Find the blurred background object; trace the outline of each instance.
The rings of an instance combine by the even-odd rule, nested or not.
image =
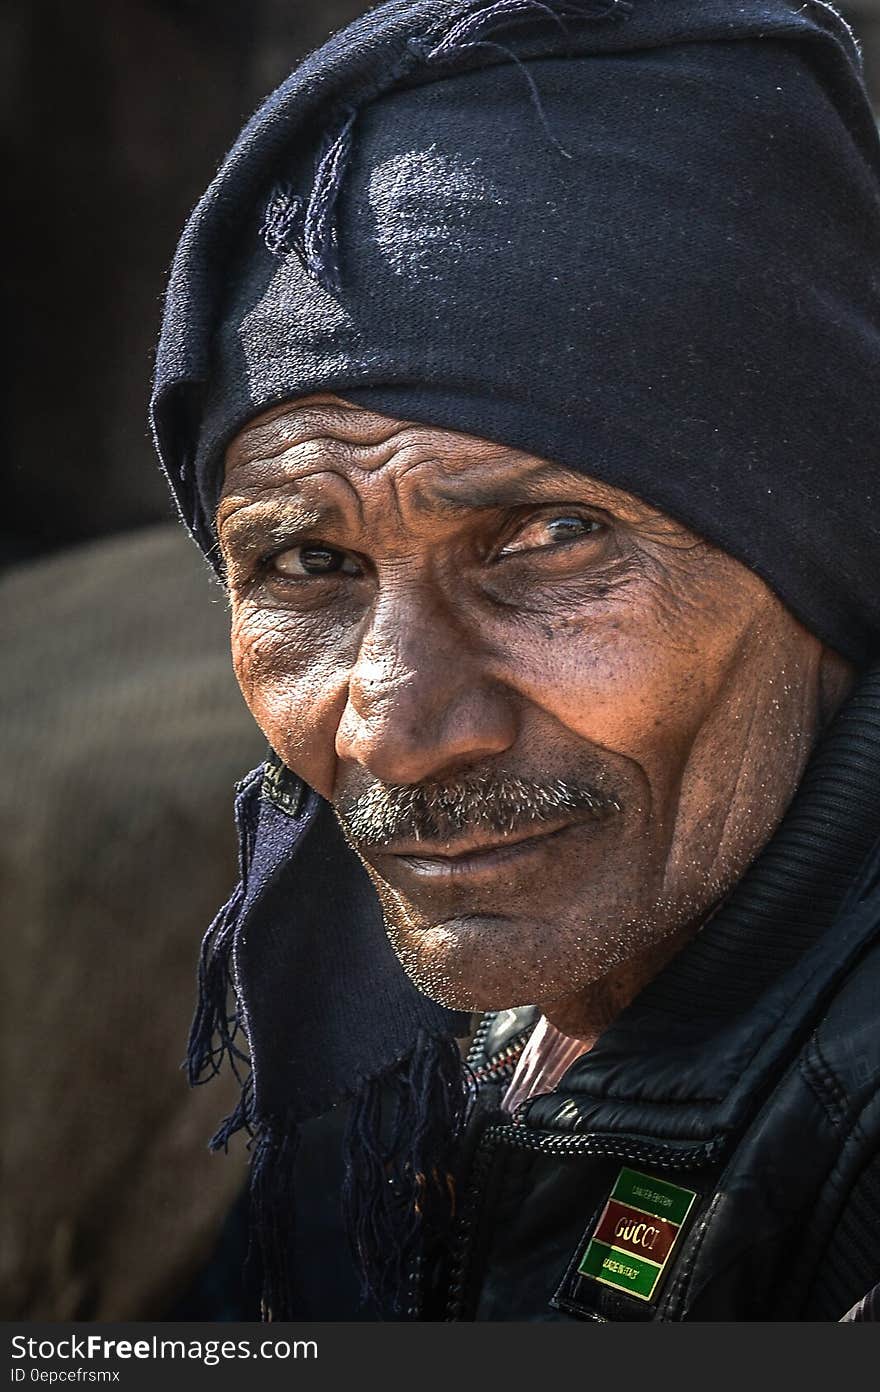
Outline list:
[[[198,941],[235,879],[231,785],[262,756],[263,745],[231,678],[223,597],[172,516],[145,424],[149,383],[164,279],[183,220],[247,115],[303,54],[369,6],[354,0],[79,0],[10,0],[0,11],[1,97],[9,137],[4,298],[8,383],[0,551],[4,679],[0,702],[0,867],[8,981],[3,1018],[7,1095],[0,1188],[0,1310],[5,1318],[63,1319],[234,1318],[247,1314],[247,1294],[236,1287],[242,1254],[233,1215],[246,1164],[241,1146],[226,1162],[206,1154],[205,1141],[235,1096],[227,1081],[190,1094],[178,1068],[192,1006]],[[843,8],[862,37],[875,98],[880,89],[880,0],[850,0]]]
[[[166,524],[13,568],[0,581],[0,646],[5,662],[0,704],[4,775],[0,783],[0,885],[5,949],[2,1030],[6,1109],[0,1170],[0,1307],[5,1318],[135,1320],[163,1316],[206,1262],[246,1175],[242,1147],[224,1161],[207,1153],[206,1140],[238,1096],[228,1077],[191,1093],[180,1068],[193,1001],[198,940],[234,881],[235,851],[230,792],[236,779],[261,759],[264,745],[228,672],[225,602],[181,528]]]
[[[4,511],[0,527],[0,563],[169,517],[169,500],[153,459],[146,421],[149,380],[165,278],[183,222],[246,117],[297,59],[368,5],[329,0],[293,4],[288,0],[80,0],[74,7],[64,0],[12,0],[0,10],[0,49],[4,65],[0,87],[11,144],[6,186],[13,216],[6,222],[11,241],[5,263],[8,337],[12,345]]]

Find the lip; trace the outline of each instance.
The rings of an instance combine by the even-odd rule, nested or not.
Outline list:
[[[490,843],[471,842],[455,853],[427,853],[423,843],[410,843],[404,846],[384,847],[381,853],[381,859],[395,862],[398,868],[416,876],[421,880],[475,880],[491,877],[500,867],[523,861],[542,852],[570,832],[599,821],[595,818],[571,820],[551,827]]]

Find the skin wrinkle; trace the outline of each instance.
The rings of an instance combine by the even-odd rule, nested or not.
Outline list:
[[[757,717],[753,706],[748,712],[746,718],[746,728],[744,745],[735,766],[733,788],[729,798],[724,800],[724,813],[718,837],[719,858],[723,858],[724,848],[732,831],[731,825],[734,814],[733,809],[737,806],[739,793],[746,782],[748,776],[745,753],[745,748],[751,745]]]
[[[746,750],[750,746],[756,718],[755,710],[753,706],[748,713],[745,738],[734,767],[733,788],[727,796],[718,798],[716,804],[723,808],[722,822],[716,837],[718,849],[716,859],[723,861],[731,822],[734,817],[734,810],[738,805],[737,795],[745,783],[747,776],[747,767]],[[728,667],[726,682],[729,682],[740,655],[738,651]]]
[[[317,461],[319,466],[310,470],[302,470],[283,502],[278,498],[279,483],[285,480],[275,474],[264,484],[249,478],[248,499],[238,506],[232,505],[223,521],[227,528],[230,524],[229,519],[238,511],[251,512],[255,500],[265,497],[263,515],[270,526],[275,518],[280,525],[288,518],[297,516],[299,507],[320,480],[324,479],[327,485],[345,496],[337,504],[324,496],[319,503],[303,508],[303,514],[314,513],[319,519],[320,524],[326,526],[341,525],[346,517],[345,502],[354,509],[354,515],[362,522],[362,503],[357,491],[349,481],[326,468],[326,462],[323,456]],[[232,548],[231,536],[226,538],[225,552],[229,553]],[[237,526],[250,525],[247,517],[238,521]]]
[[[537,1003],[559,1029],[590,1041],[699,926],[761,848],[789,802],[819,728],[853,682],[852,669],[804,629],[753,572],[637,498],[519,451],[448,431],[383,418],[325,396],[272,409],[232,442],[217,521],[229,579],[235,665],[245,699],[280,757],[333,804],[377,891],[392,944],[415,983],[429,995],[468,1010]],[[614,807],[600,818],[567,810],[592,786]],[[506,856],[474,858],[486,846],[507,847]]]
[[[735,793],[740,785],[740,776],[746,764],[746,749],[749,743],[748,737],[739,752],[734,790],[725,796],[721,788],[713,789],[713,806],[724,808],[722,826],[717,838],[716,860],[722,861],[726,826],[735,802]],[[728,692],[737,669],[747,655],[747,635],[743,636],[733,647],[719,686],[719,700],[723,701]],[[668,893],[668,882],[674,875],[677,868],[671,856],[667,861],[667,871],[664,883],[664,893]],[[679,817],[683,814],[680,803],[670,835],[670,847],[675,844]],[[681,596],[681,604],[696,610],[698,602],[685,594]],[[687,762],[693,758],[698,732],[687,749]],[[684,651],[695,660],[699,661],[699,653],[685,647]]]
[[[733,788],[725,795],[724,790],[720,788],[715,789],[714,806],[723,808],[721,825],[714,837],[717,847],[714,859],[719,862],[724,863],[729,822],[740,813],[733,813],[738,804],[736,796],[745,780],[747,764],[747,748],[750,742],[749,737],[753,729],[755,716],[753,709],[750,715],[745,740],[739,752],[733,772]],[[673,878],[678,867],[671,858],[667,863],[667,874],[664,883],[664,891],[668,893],[668,881]],[[729,682],[740,658],[739,647],[728,665],[725,683]],[[674,844],[678,825],[678,817],[670,838],[670,845]],[[688,755],[693,755],[693,743]]]
[[[226,455],[226,470],[231,470],[243,463],[276,457],[288,448],[320,438],[334,440],[332,433],[340,411],[352,412],[358,409],[332,396],[316,394],[309,398],[310,404],[292,417],[288,402],[262,413],[257,422],[252,422],[241,431],[229,445]],[[357,423],[358,459],[369,457],[370,447],[384,445],[409,428],[408,423],[396,422],[367,411],[359,412]],[[350,442],[335,439],[340,450],[351,451]]]

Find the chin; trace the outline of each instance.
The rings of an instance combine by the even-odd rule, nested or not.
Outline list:
[[[438,1004],[455,1011],[470,1013],[479,1013],[504,1010],[535,1003],[523,986],[521,979],[517,985],[511,982],[505,987],[497,983],[483,982],[470,982],[466,984],[450,975],[447,971],[432,964],[414,966],[404,963],[408,976],[421,993]]]
[[[500,915],[473,915],[430,926],[414,927],[411,922],[400,924],[386,919],[386,929],[393,948],[408,976],[422,993],[443,1006],[460,1011],[479,1012],[502,1010],[567,996],[601,978],[614,964],[614,951],[592,940],[592,951],[586,951],[583,937],[577,942],[567,941],[565,933],[541,923],[532,924]]]

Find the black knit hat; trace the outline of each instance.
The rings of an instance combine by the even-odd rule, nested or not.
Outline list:
[[[809,629],[857,663],[877,649],[879,630],[877,457],[880,420],[880,149],[853,38],[831,5],[790,0],[499,0],[494,4],[399,0],[367,15],[306,61],[265,104],[245,129],[185,229],[173,268],[158,358],[153,412],[159,451],[186,518],[203,548],[210,551],[223,448],[243,422],[271,404],[314,390],[331,390],[388,414],[465,431],[528,450],[629,490],[681,520],[761,574]]]

